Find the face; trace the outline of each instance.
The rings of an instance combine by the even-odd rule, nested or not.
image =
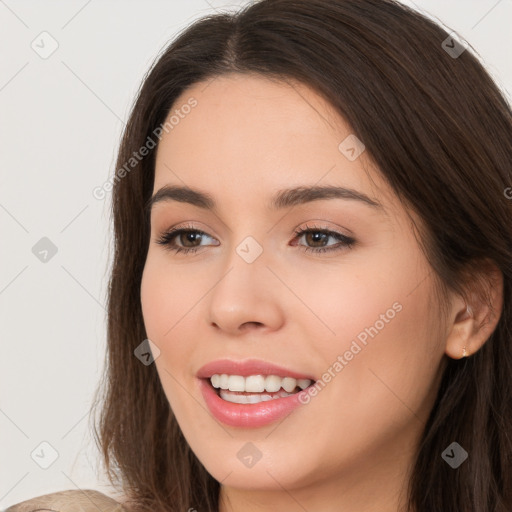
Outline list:
[[[240,489],[296,489],[343,480],[347,486],[362,475],[381,474],[374,486],[385,485],[400,472],[389,469],[409,460],[434,401],[444,349],[438,318],[432,312],[433,283],[431,271],[420,249],[407,213],[371,162],[347,124],[321,98],[305,85],[273,82],[259,76],[232,74],[194,85],[180,96],[172,108],[181,112],[158,145],[153,194],[167,186],[188,187],[207,195],[213,204],[194,204],[190,195],[162,196],[152,204],[150,243],[141,285],[141,299],[147,335],[160,352],[155,363],[165,394],[188,443],[208,471],[225,486]],[[262,383],[279,382],[267,375],[304,377],[303,381],[286,380],[288,385],[315,383],[285,399],[267,391],[272,400],[251,404],[232,403],[234,392],[221,399],[206,377],[215,373],[257,377],[240,381],[259,399],[265,393],[254,391]],[[369,202],[347,195],[280,194],[280,204],[273,204],[280,191],[300,187],[340,187],[369,198]],[[217,360],[253,363],[243,366],[201,367]],[[239,390],[240,379],[227,377],[227,385]],[[176,228],[189,231],[165,234]],[[182,108],[193,101],[194,108]]]

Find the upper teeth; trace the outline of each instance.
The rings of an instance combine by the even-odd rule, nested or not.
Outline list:
[[[210,380],[214,388],[220,388],[226,390],[241,392],[277,392],[281,387],[287,392],[291,393],[298,386],[302,389],[306,388],[313,382],[309,379],[297,379],[289,377],[282,378],[274,375],[253,375],[245,377],[237,375],[215,374],[211,376]]]

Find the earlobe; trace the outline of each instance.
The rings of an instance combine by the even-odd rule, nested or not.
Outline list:
[[[471,341],[474,329],[474,318],[471,306],[466,305],[465,309],[463,309],[457,314],[446,341],[446,354],[453,359],[459,359],[470,356],[476,351],[474,343]]]
[[[451,358],[458,359],[472,356],[484,345],[496,328],[503,308],[503,274],[496,266],[492,266],[487,275],[483,276],[486,283],[486,293],[471,293],[472,303],[468,304],[463,301],[462,305],[458,305],[459,309],[456,314],[447,337],[445,353]]]

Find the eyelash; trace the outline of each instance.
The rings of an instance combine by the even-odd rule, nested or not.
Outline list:
[[[332,237],[338,240],[341,244],[333,248],[326,247],[314,248],[301,245],[305,252],[310,251],[317,253],[332,252],[341,250],[344,248],[350,249],[355,244],[356,240],[337,232],[313,226],[306,225],[306,228],[294,230],[295,238],[311,232],[316,233],[321,233]],[[203,231],[193,228],[193,226],[184,226],[186,227],[173,228],[163,234],[156,241],[157,244],[165,246],[166,249],[174,252],[187,254],[196,252],[200,247],[186,248],[170,244],[178,235],[185,233],[193,233],[210,236]]]

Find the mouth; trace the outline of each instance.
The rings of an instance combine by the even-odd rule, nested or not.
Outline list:
[[[215,376],[198,379],[200,391],[207,406],[212,415],[219,421],[229,426],[241,428],[260,428],[283,419],[294,410],[309,403],[309,390],[313,385],[313,381],[308,379],[309,385],[304,389],[295,384],[291,390],[293,382],[287,381],[279,376],[280,386],[278,391],[235,391],[222,388]],[[283,382],[288,387],[289,391],[282,387]],[[220,387],[213,387],[212,378],[216,384]],[[249,378],[249,389],[254,389],[251,385]],[[231,378],[225,374],[228,378],[228,387]],[[222,373],[219,378],[225,379]],[[238,379],[234,379],[235,384]]]
[[[271,362],[259,359],[233,360],[229,358],[210,362],[198,369],[196,375],[201,393],[207,407],[215,419],[229,426],[245,428],[258,428],[282,419],[296,409],[308,403],[313,393],[310,388],[317,382],[313,375],[275,364]]]
[[[238,404],[257,404],[262,402],[280,399],[294,395],[311,386],[314,382],[310,379],[297,379],[293,377],[273,375],[254,375],[246,376],[222,374],[215,374],[208,378],[203,379],[212,389],[218,397],[227,402]]]

